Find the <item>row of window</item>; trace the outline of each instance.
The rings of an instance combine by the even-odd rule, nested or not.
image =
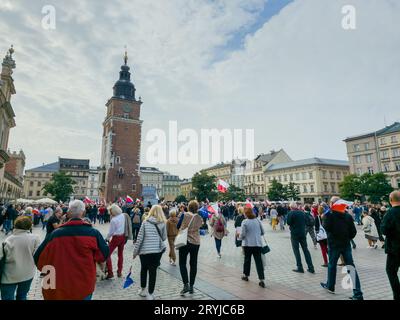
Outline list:
[[[367,163],[371,163],[373,162],[372,155],[374,154],[370,153],[372,154],[367,154],[363,156],[362,155],[358,155],[353,157],[353,162],[356,164],[360,164],[363,162],[362,159],[364,156],[366,164]],[[384,150],[380,152],[380,156],[382,160],[388,159],[390,158],[389,153],[390,150]],[[396,148],[391,150],[392,152],[392,157],[400,157],[400,148]]]
[[[261,173],[260,175],[256,175],[246,176],[245,181],[249,183],[252,182],[262,182],[264,181],[264,177]]]
[[[382,170],[385,172],[396,171],[400,171],[400,161],[396,162],[391,162],[383,163],[382,166]],[[362,168],[356,168],[356,173],[359,175],[363,175],[361,174],[366,173],[374,174],[374,168],[372,167],[367,167],[366,171],[364,172]]]
[[[370,146],[369,142],[365,142],[367,143],[359,144],[354,144],[353,146],[353,150],[356,152],[361,151],[361,145],[363,145],[365,151],[366,150],[370,150]],[[389,137],[382,137],[384,138],[380,138],[379,141],[380,145],[384,145],[387,144],[388,138]],[[395,136],[391,136],[390,138],[390,142],[394,144],[394,143],[398,143],[397,137]]]

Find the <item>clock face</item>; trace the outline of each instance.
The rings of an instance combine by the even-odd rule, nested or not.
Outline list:
[[[123,111],[127,113],[131,112],[132,111],[132,107],[128,105],[124,105],[123,107]]]

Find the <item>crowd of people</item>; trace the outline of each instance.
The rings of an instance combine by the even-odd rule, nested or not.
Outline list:
[[[88,300],[92,299],[99,270],[105,273],[105,279],[112,280],[114,276],[111,254],[117,249],[117,277],[123,278],[124,250],[129,241],[133,242],[133,259],[139,258],[141,267],[139,295],[153,301],[158,270],[164,253],[168,252],[169,261],[172,266],[179,266],[182,282],[181,296],[194,293],[201,236],[210,233],[214,239],[217,257],[222,258],[222,241],[228,234],[228,221],[233,220],[236,246],[242,248],[243,258],[243,281],[249,281],[252,258],[255,262],[260,287],[265,289],[265,256],[270,249],[265,238],[265,225],[262,221],[267,218],[272,227],[272,232],[280,232],[290,227],[291,245],[297,266],[293,271],[300,274],[305,272],[300,251],[303,251],[308,273],[315,274],[315,268],[307,244],[308,235],[315,248],[320,245],[323,267],[327,267],[327,280],[320,285],[330,293],[335,293],[337,264],[352,268],[354,277],[353,300],[363,300],[363,293],[352,255],[356,246],[353,240],[357,233],[356,225],[360,225],[370,249],[377,249],[379,240],[387,255],[387,265],[386,270],[395,300],[400,299],[400,286],[397,273],[400,265],[400,191],[394,191],[390,196],[390,205],[371,205],[347,202],[334,196],[329,203],[300,204],[296,202],[286,203],[253,202],[239,203],[233,202],[213,204],[193,200],[188,203],[162,203],[154,205],[141,203],[116,203],[107,205],[87,204],[79,200],[55,206],[32,207],[28,206],[0,206],[0,222],[6,235],[12,232],[3,242],[0,254],[4,266],[0,270],[2,300],[26,300],[37,267],[42,277],[53,276],[47,266],[54,267],[57,287],[44,286],[42,290],[44,299],[67,299]],[[46,229],[45,240],[40,243],[39,237],[31,232],[34,225]],[[109,223],[109,231],[104,238],[95,226]]]

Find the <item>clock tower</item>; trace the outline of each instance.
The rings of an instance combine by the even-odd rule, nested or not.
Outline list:
[[[139,173],[140,161],[141,135],[142,120],[140,120],[141,99],[136,100],[135,93],[136,90],[134,85],[131,81],[131,76],[130,69],[128,65],[128,55],[125,51],[124,63],[119,74],[119,79],[115,84],[113,90],[113,95],[106,104],[107,112],[103,125],[102,151],[100,181],[100,193],[102,200],[109,202],[113,202],[128,195],[135,199],[141,196],[141,189]]]

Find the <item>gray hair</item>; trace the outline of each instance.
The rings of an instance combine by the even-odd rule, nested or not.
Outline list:
[[[116,215],[120,215],[122,212],[122,210],[118,205],[114,204],[112,205],[111,205],[110,209],[111,213],[115,214]]]
[[[80,218],[85,211],[85,204],[80,200],[73,200],[73,201],[69,203],[69,207],[68,211],[70,214],[72,218]]]
[[[298,208],[298,204],[294,201],[290,202],[289,208],[290,207],[292,209],[297,209]]]
[[[57,213],[62,212],[62,208],[59,206],[57,206],[54,212],[55,213]]]

